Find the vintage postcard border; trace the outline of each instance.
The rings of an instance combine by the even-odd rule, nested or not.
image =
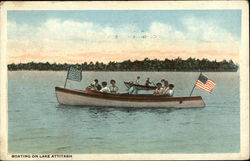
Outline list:
[[[240,153],[222,153],[200,154],[126,154],[72,154],[72,158],[57,158],[52,160],[120,160],[124,159],[129,160],[179,160],[190,160],[205,160],[216,159],[220,160],[231,159],[245,159],[249,158],[249,52],[248,54],[249,46],[249,20],[248,16],[249,14],[248,5],[247,1],[206,1],[198,2],[186,1],[188,2],[180,1],[172,1],[166,2],[162,1],[150,2],[147,1],[143,2],[134,1],[136,2],[120,2],[117,1],[113,2],[5,2],[1,3],[1,75],[0,79],[1,85],[1,140],[1,160],[13,160],[7,150],[8,144],[8,109],[7,100],[8,96],[7,57],[6,49],[7,41],[7,11],[10,10],[94,10],[105,10],[110,9],[115,10],[126,9],[131,10],[135,9],[140,10],[147,10],[166,9],[170,10],[174,9],[176,10],[191,9],[195,10],[210,9],[242,9],[242,37],[240,53],[240,107],[240,130]],[[23,158],[22,160],[33,160],[33,158]],[[43,158],[39,160],[51,160],[51,158]],[[15,161],[20,159],[14,158]]]

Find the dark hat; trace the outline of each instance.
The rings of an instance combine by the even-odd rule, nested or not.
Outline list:
[[[173,84],[169,84],[170,89],[171,88],[174,88],[174,85]]]
[[[161,86],[163,85],[159,82],[155,85],[157,86]]]
[[[102,86],[107,86],[107,82],[105,80],[103,83],[102,81]]]

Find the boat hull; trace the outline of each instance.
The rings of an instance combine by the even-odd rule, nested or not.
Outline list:
[[[57,99],[60,104],[67,105],[91,106],[102,107],[122,107],[145,108],[171,108],[169,107],[176,108],[185,108],[204,107],[205,105],[204,101],[203,101],[201,96],[183,97],[174,97],[146,95],[129,95],[117,94],[119,95],[114,94],[92,93],[92,94],[85,91],[83,91],[68,89],[60,87],[55,87],[56,95]]]

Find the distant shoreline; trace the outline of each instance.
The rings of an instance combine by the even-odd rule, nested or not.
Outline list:
[[[207,59],[201,59],[189,58],[183,61],[181,58],[171,59],[160,60],[156,59],[150,59],[146,58],[143,60],[137,60],[133,61],[129,60],[126,60],[122,62],[117,62],[111,61],[108,63],[98,62],[91,62],[89,63],[85,62],[81,64],[70,64],[64,63],[65,64],[50,63],[48,62],[44,63],[38,62],[21,63],[17,64],[11,63],[13,64],[8,64],[8,71],[20,71],[24,70],[29,71],[33,70],[36,71],[67,71],[71,65],[78,69],[84,71],[95,71],[97,72],[102,71],[113,72],[115,71],[120,72],[124,71],[125,72],[202,72],[237,72],[239,65],[230,60],[229,61],[225,60],[217,62],[216,60],[212,61]]]
[[[92,71],[82,70],[82,72],[228,72],[226,73],[233,72],[238,72],[236,71]],[[67,70],[6,70],[9,72],[30,72],[34,71],[35,73],[35,71],[40,72],[47,72],[45,71],[52,72],[67,72]]]

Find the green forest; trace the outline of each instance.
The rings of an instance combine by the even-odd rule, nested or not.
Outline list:
[[[46,63],[37,62],[21,63],[17,64],[11,63],[13,64],[8,64],[8,71],[27,70],[34,70],[45,71],[49,70],[54,71],[64,71],[68,70],[69,66],[74,66],[79,69],[85,71],[212,71],[217,72],[221,71],[236,72],[239,66],[231,60],[227,61],[228,60],[219,61],[213,60],[213,61],[206,59],[201,59],[189,58],[185,60],[181,59],[182,58],[170,59],[161,60],[155,59],[150,59],[146,58],[143,60],[134,60],[136,61],[127,60],[120,62],[111,61],[107,64],[100,62],[88,62],[90,63],[85,62],[81,64],[69,64],[65,63],[63,64],[46,62]]]

